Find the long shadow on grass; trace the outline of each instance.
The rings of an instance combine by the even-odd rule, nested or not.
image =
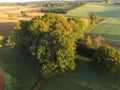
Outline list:
[[[73,71],[68,71],[64,73],[61,73],[53,78],[54,79],[51,79],[44,85],[42,90],[120,90],[120,85],[119,87],[120,79],[120,72],[113,75],[112,75],[105,77],[102,76],[98,73],[91,67],[90,63],[77,63],[77,68]]]

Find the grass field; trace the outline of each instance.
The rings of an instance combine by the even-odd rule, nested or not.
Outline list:
[[[91,67],[90,63],[79,63],[81,62],[77,63],[77,67],[75,71],[70,71],[63,73],[61,73],[57,75],[53,78],[48,80],[44,85],[42,89],[43,90],[120,90],[120,84],[119,86],[120,80],[119,82],[120,78],[120,72],[115,73],[110,75],[103,75],[99,73]]]
[[[112,41],[120,42],[120,18],[108,18],[104,20],[97,25],[87,32],[87,33],[91,33],[89,34],[94,37],[97,36],[102,36],[106,38],[106,39],[110,39]]]
[[[1,68],[3,72],[5,85],[4,90],[32,90],[32,89],[34,85],[37,81],[39,77],[39,65],[28,56],[26,55],[25,57],[22,53],[15,49],[14,48],[10,49],[6,48],[8,49],[0,49],[0,68]]]
[[[88,30],[87,35],[89,35],[93,37],[98,36],[103,36],[106,40],[107,38],[107,42],[116,47],[120,47],[120,7],[119,5],[109,4],[85,4],[84,6],[80,7],[77,8],[70,11],[70,13],[69,11],[67,15],[70,16],[88,17],[90,17],[88,16],[92,13],[96,13],[100,18],[104,18],[104,20],[103,20],[94,27],[92,29]]]
[[[68,16],[73,16],[86,17],[90,17],[88,16],[92,13],[96,13],[98,16],[103,17],[118,17],[119,19],[120,15],[120,9],[119,5],[107,4],[86,4],[81,7],[76,8],[72,10],[67,13]]]

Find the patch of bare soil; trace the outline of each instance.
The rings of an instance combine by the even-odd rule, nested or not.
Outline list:
[[[4,90],[4,79],[2,69],[0,69],[0,90]]]
[[[0,36],[7,36],[11,35],[12,32],[15,25],[15,22],[0,22]]]

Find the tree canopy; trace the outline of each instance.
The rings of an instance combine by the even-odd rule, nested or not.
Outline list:
[[[57,70],[64,71],[69,69],[73,69],[72,70],[75,68],[75,64],[74,60],[75,58],[76,42],[78,39],[82,39],[84,37],[83,32],[79,24],[78,24],[73,20],[69,20],[64,16],[57,14],[49,13],[42,16],[38,16],[34,18],[30,21],[20,21],[16,26],[14,31],[13,36],[15,43],[16,47],[18,47],[25,52],[29,52],[30,53],[39,60],[39,62],[43,64],[44,67],[46,65],[54,67],[54,69],[59,69]],[[52,64],[53,65],[48,65],[48,64]],[[44,69],[46,68],[42,68]]]

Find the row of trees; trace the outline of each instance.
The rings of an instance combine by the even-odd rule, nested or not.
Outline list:
[[[96,68],[102,71],[111,71],[109,72],[113,71],[112,72],[120,70],[120,50],[116,48],[110,46],[104,43],[104,38],[100,36],[95,38],[96,39],[93,39],[89,36],[88,36],[85,41],[82,41],[78,42],[77,47],[77,51],[79,54],[83,53],[81,54],[87,55],[87,56],[92,58],[93,60],[92,59],[93,64],[95,67]]]
[[[84,5],[79,2],[61,2],[63,3],[59,2],[53,2],[55,3],[51,2],[46,2],[48,3],[43,3],[42,5],[41,12],[46,12],[59,13],[65,14],[72,9],[80,6],[82,5]]]

